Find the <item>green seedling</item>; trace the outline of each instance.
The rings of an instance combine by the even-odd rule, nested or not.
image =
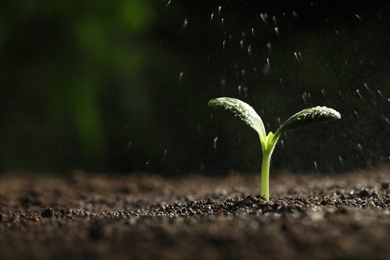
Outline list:
[[[275,133],[270,132],[267,134],[261,118],[251,106],[244,102],[238,99],[226,97],[221,97],[210,100],[208,104],[211,107],[221,109],[227,112],[243,122],[257,132],[260,140],[262,151],[262,160],[261,179],[260,194],[269,202],[269,178],[270,162],[272,154],[280,135],[288,131],[307,126],[333,120],[340,119],[341,117],[340,113],[333,109],[322,106],[322,107],[319,106],[305,109],[295,114],[288,119],[277,129]]]

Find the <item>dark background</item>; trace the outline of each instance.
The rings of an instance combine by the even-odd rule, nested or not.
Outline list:
[[[220,96],[236,97],[248,102],[258,111],[268,130],[275,131],[280,122],[305,107],[324,105],[334,108],[342,114],[342,120],[299,130],[282,137],[273,155],[273,171],[286,169],[297,172],[342,172],[371,167],[389,162],[390,92],[389,86],[390,30],[390,3],[374,4],[367,1],[164,1],[160,0],[94,1],[49,1],[8,0],[0,2],[0,171],[25,170],[36,172],[66,173],[74,169],[82,169],[88,172],[128,172],[145,171],[171,175],[196,173],[223,174],[233,170],[244,172],[258,172],[261,164],[261,150],[257,135],[246,126],[220,112],[207,107],[208,99]]]

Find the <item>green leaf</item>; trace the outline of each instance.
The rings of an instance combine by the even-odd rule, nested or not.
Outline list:
[[[263,123],[260,117],[252,107],[246,103],[240,100],[234,98],[226,97],[219,97],[221,98],[216,98],[209,101],[208,106],[224,110],[249,126],[256,131],[263,140],[265,140],[266,136],[265,128]]]
[[[333,120],[341,119],[341,116],[339,112],[331,108],[317,106],[317,107],[308,108],[301,111],[295,114],[285,121],[274,134],[279,135],[287,131],[311,125]]]

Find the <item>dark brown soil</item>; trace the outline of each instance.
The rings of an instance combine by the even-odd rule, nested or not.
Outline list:
[[[0,179],[0,259],[261,259],[388,259],[390,255],[390,169],[327,176],[317,175],[300,176],[287,173],[271,176],[271,201],[267,202],[258,196],[259,176],[233,174],[224,178],[211,178],[196,176],[184,178],[163,178],[156,175],[141,174],[126,176],[89,176],[78,173],[67,179],[51,178],[4,177]]]

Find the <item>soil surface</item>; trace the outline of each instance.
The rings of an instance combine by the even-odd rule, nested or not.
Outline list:
[[[390,259],[390,168],[383,168],[367,172],[357,172],[340,175],[298,175],[286,173],[271,176],[271,198],[269,203],[259,196],[259,176],[251,175],[232,174],[226,177],[208,177],[196,176],[177,178],[164,178],[158,175],[136,174],[126,176],[110,175],[101,176],[76,173],[69,178],[41,177],[17,177],[9,175],[0,178],[0,259],[261,259]]]

